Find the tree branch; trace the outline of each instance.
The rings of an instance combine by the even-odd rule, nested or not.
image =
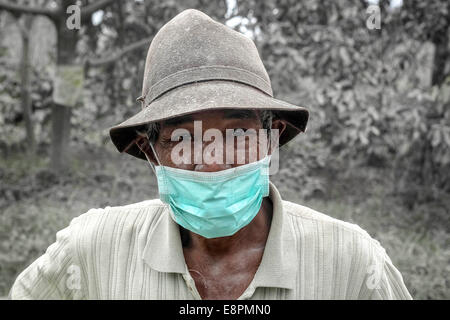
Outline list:
[[[13,4],[7,1],[0,1],[0,10],[5,10],[17,15],[24,14],[43,15],[48,17],[49,18],[54,21],[56,18],[58,14],[58,10],[54,10],[45,8],[39,8],[26,6],[15,4]]]
[[[93,13],[106,7],[114,2],[119,0],[99,0],[85,7],[81,7],[81,18],[82,20],[89,19]]]
[[[147,38],[140,40],[125,47],[121,50],[113,54],[103,58],[95,59],[88,59],[86,63],[90,68],[90,66],[97,67],[103,65],[112,63],[116,61],[122,57],[123,56],[133,51],[150,44],[152,37],[151,38]]]

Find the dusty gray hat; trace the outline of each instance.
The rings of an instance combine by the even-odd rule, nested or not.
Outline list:
[[[135,143],[136,130],[149,123],[165,120],[200,111],[222,109],[272,110],[277,117],[286,121],[287,127],[280,137],[280,145],[285,144],[299,133],[305,131],[309,115],[307,109],[274,98],[269,77],[260,58],[256,47],[252,40],[224,25],[213,20],[205,14],[197,10],[190,9],[182,12],[162,27],[152,40],[146,59],[142,96],[137,99],[141,102],[142,110],[132,117],[110,129],[110,136],[114,144],[120,152],[126,152],[136,157],[147,160]]]

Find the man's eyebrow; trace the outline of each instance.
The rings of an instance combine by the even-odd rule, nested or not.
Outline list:
[[[253,110],[235,110],[231,111],[226,111],[224,117],[227,119],[256,119],[257,117],[256,112]]]

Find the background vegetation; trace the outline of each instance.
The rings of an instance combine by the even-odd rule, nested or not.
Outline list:
[[[307,133],[298,137],[281,151],[281,170],[273,179],[286,199],[309,206],[337,218],[358,224],[381,242],[402,274],[409,290],[415,299],[450,299],[450,195],[450,115],[449,2],[445,0],[392,2],[380,1],[381,29],[370,29],[366,27],[368,2],[355,0],[323,1],[316,0],[178,1],[49,1],[15,1],[16,6],[8,6],[11,1],[0,1],[0,295],[6,295],[18,273],[41,254],[55,239],[55,233],[66,226],[72,218],[92,208],[128,204],[157,196],[156,180],[146,163],[117,153],[109,140],[108,128],[135,113],[140,108],[135,100],[140,94],[145,56],[151,39],[162,25],[184,9],[196,8],[254,38],[270,76],[276,97],[310,108],[311,116]],[[83,67],[84,81],[82,99],[72,107],[55,103],[53,97],[56,67],[65,63]],[[68,30],[64,22],[68,14],[60,9],[77,2],[82,8],[81,30]]]

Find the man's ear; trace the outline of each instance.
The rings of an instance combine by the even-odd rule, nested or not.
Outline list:
[[[143,137],[142,137],[135,142],[139,149],[146,154],[149,160],[155,165],[157,165],[157,162],[149,143],[149,141],[147,138]]]
[[[272,129],[277,129],[278,131],[278,138],[282,135],[287,126],[284,120],[278,119],[274,119],[272,122],[271,130]],[[273,151],[273,150],[279,146],[279,139],[276,139],[274,142],[272,137],[271,136],[271,146],[269,151],[271,155]]]
[[[281,136],[284,131],[285,130],[287,125],[286,124],[284,120],[278,119],[274,119],[272,122],[272,129],[278,129],[279,131],[279,136]]]

